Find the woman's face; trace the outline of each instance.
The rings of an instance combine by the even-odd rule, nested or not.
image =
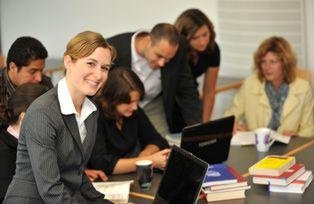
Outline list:
[[[262,59],[260,64],[264,78],[268,81],[274,84],[280,84],[282,83],[284,78],[283,69],[283,64],[282,62],[275,53],[271,52],[268,52]]]
[[[191,47],[195,50],[200,52],[203,51],[207,48],[210,38],[210,33],[209,29],[207,25],[204,25],[200,27],[191,38],[189,42]]]
[[[130,92],[130,103],[123,103],[119,104],[116,106],[116,110],[118,113],[120,115],[124,117],[128,117],[132,116],[133,112],[136,111],[139,103],[140,97],[140,95],[138,91],[134,91]]]
[[[66,75],[67,81],[71,94],[79,97],[86,96],[91,96],[95,94],[104,83],[106,81],[111,62],[111,54],[109,50],[101,47],[97,47],[91,55],[77,60],[74,62],[70,56],[65,56],[65,66],[67,70]]]

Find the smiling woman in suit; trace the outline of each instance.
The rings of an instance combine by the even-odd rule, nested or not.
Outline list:
[[[84,173],[84,168],[91,154],[95,141],[96,136],[98,112],[96,106],[87,96],[93,96],[105,82],[112,62],[115,56],[114,48],[111,47],[99,33],[89,31],[85,31],[72,38],[67,46],[64,56],[64,65],[66,69],[65,77],[59,81],[58,85],[40,97],[30,106],[25,115],[20,134],[17,155],[16,168],[16,172],[9,187],[4,202],[6,203],[112,203],[104,199],[104,195],[96,191]]]

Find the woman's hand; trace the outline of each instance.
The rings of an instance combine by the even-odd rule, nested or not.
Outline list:
[[[236,122],[234,123],[233,134],[234,134],[238,131],[247,131],[247,128],[243,125],[240,124]]]
[[[169,149],[165,149],[163,150],[162,150],[151,155],[148,159],[152,160],[153,161],[153,165],[155,168],[164,169],[167,163],[168,157],[171,150]]]
[[[287,136],[293,137],[291,136],[297,136],[297,133],[293,131],[283,131],[282,135]]]
[[[86,168],[85,173],[91,182],[96,181],[94,180],[101,179],[103,181],[107,181],[108,179],[108,178],[103,171],[99,170],[87,169]]]

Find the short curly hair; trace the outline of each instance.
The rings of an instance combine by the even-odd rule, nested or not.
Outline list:
[[[264,75],[263,75],[261,66],[262,58],[269,52],[270,52],[276,55],[282,63],[283,65],[284,81],[289,84],[289,83],[293,82],[296,78],[296,70],[297,60],[295,55],[288,41],[282,37],[275,36],[271,36],[273,37],[268,38],[262,42],[254,54],[254,69],[257,73],[259,80],[262,81],[264,80]]]

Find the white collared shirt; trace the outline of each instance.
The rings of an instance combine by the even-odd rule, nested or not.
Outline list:
[[[148,32],[142,30],[137,32],[132,36],[131,43],[131,53],[132,69],[137,75],[143,83],[145,88],[145,95],[143,99],[144,100],[141,100],[139,106],[143,107],[151,101],[157,96],[161,93],[162,89],[161,82],[161,73],[160,69],[152,69],[149,65],[147,60],[136,52],[135,45],[135,39],[138,34],[142,32]]]
[[[75,114],[75,117],[77,122],[80,135],[82,144],[87,134],[87,132],[84,121],[91,113],[97,110],[96,106],[86,97],[82,105],[81,113],[79,114],[76,110],[72,100],[71,94],[70,94],[66,80],[65,76],[64,78],[59,81],[58,84],[58,98],[60,106],[61,112],[62,114],[66,115]]]

